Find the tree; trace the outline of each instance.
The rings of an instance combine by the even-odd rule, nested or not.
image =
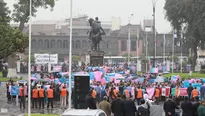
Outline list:
[[[178,62],[179,60],[180,59],[176,56],[173,57],[174,58],[174,62]],[[171,61],[172,61],[172,57],[173,56],[168,56],[168,58],[167,59]]]
[[[190,48],[193,52],[193,58],[192,67],[195,67],[196,63],[197,55],[197,49],[199,46],[202,50],[205,49],[205,31],[204,33],[205,27],[205,0],[166,0],[164,8],[166,13],[166,17],[168,21],[170,21],[173,28],[177,30],[177,33],[178,37],[179,37],[182,25],[186,28],[182,29],[185,30],[186,42],[187,49]]]
[[[80,61],[80,57],[75,55],[73,55],[72,58],[72,62],[76,62]]]
[[[28,22],[29,20],[29,14],[30,0],[18,0],[18,2],[12,6],[14,6],[14,8],[13,12],[12,17],[14,21],[15,22],[20,23],[19,27],[20,31],[23,31],[24,27],[24,24]],[[50,7],[52,11],[55,4],[55,0],[32,0],[32,16],[36,16],[37,10],[38,8],[42,8],[42,7],[46,9]]]
[[[0,25],[0,59],[2,59],[7,57],[13,54],[13,53],[20,52],[20,53],[24,52],[25,49],[28,45],[28,38],[25,34],[21,33],[19,29],[15,29],[11,27],[8,25]]]
[[[2,59],[8,57],[10,55],[11,55],[16,52],[23,52],[24,50],[28,45],[28,40],[27,36],[22,33],[17,29],[10,27],[9,24],[10,19],[9,15],[10,11],[9,11],[7,6],[6,8],[6,3],[2,0],[0,0],[0,59]]]
[[[0,0],[0,24],[8,24],[8,22],[10,21],[9,12],[10,14],[9,8],[5,5],[8,5],[3,1],[5,0]]]
[[[31,57],[31,63],[35,63],[35,60],[34,55],[29,56]],[[29,58],[28,55],[26,58],[21,61],[28,62]]]

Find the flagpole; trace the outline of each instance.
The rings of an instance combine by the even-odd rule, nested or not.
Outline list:
[[[165,42],[166,44],[165,40],[166,42],[165,38],[166,38],[164,33],[164,37],[163,48],[163,63],[165,66]]]
[[[31,106],[30,108],[31,104],[31,35],[32,29],[31,31],[32,27],[31,29],[32,21],[32,0],[30,0],[29,15],[29,52],[28,67],[28,116],[31,116],[31,108],[30,110]]]
[[[138,68],[139,68],[138,64],[139,66],[138,59],[139,54],[138,56],[138,54],[139,50],[138,52],[139,45],[138,47],[139,43],[139,35],[137,35],[137,71],[137,73],[139,69]]]
[[[182,74],[182,59],[183,61],[182,56],[182,42],[183,34],[182,32],[180,44],[181,48],[181,70],[180,70]]]
[[[147,41],[147,31],[145,29],[146,33],[146,59],[148,59],[147,56],[147,50],[148,52],[147,48],[147,44],[148,46]],[[146,62],[146,74],[147,72],[147,68],[148,62]]]
[[[172,74],[174,70],[173,71],[174,67],[174,39],[175,33],[173,34],[173,38],[172,51]]]
[[[73,5],[72,4],[72,0],[70,0],[70,41],[69,45],[70,43],[69,56],[69,102],[68,109],[71,109],[71,94],[72,88],[71,83],[72,85],[71,81],[73,80],[71,78],[72,74],[71,76],[72,66],[71,68],[72,64],[72,9]]]

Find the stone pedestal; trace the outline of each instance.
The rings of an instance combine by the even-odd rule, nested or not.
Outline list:
[[[98,66],[98,65],[102,66],[104,61],[104,51],[88,51],[86,57],[86,63],[90,63],[91,65]]]

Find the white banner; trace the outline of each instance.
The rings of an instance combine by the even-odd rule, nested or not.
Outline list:
[[[50,64],[58,64],[58,54],[34,54],[35,60],[35,64],[46,64],[50,62]]]

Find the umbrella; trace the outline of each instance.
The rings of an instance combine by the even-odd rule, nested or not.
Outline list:
[[[125,77],[117,77],[116,80],[125,80]]]

